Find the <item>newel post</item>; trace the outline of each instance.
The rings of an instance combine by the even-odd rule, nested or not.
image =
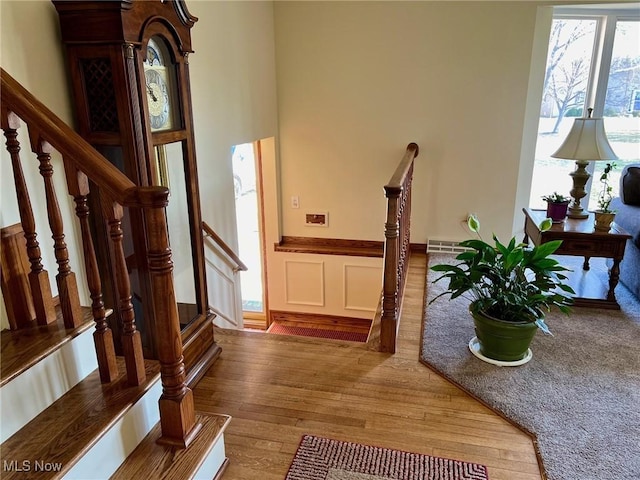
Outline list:
[[[169,244],[165,208],[167,204],[168,189],[164,187],[141,187],[137,189],[140,202],[144,209],[147,222],[148,237],[148,263],[154,302],[155,320],[158,336],[158,358],[161,370],[162,394],[159,401],[160,419],[162,434],[157,443],[186,448],[201,428],[201,424],[196,424],[193,394],[186,384],[186,376],[183,358],[183,348],[172,274],[173,266]]]
[[[398,261],[400,249],[399,240],[400,226],[398,217],[400,196],[402,192],[401,188],[385,186],[385,192],[388,202],[387,220],[385,224],[385,237],[384,270],[381,327],[380,336],[381,340],[380,351],[390,353],[395,353],[395,342],[397,330],[398,300]]]

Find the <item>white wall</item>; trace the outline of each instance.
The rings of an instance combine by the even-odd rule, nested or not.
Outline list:
[[[190,57],[190,68],[201,202],[203,219],[234,251],[238,253],[231,146],[277,136],[277,115],[275,61],[273,21],[273,6],[271,2],[258,1],[254,2],[193,1],[188,3],[191,13],[199,18],[192,31],[194,53]],[[216,324],[226,327],[242,327],[242,318],[239,273],[234,274],[227,263],[216,255],[219,250],[208,240],[205,244],[206,269],[210,303],[217,314]]]
[[[29,90],[65,122],[72,124],[72,108],[69,96],[65,62],[58,26],[58,16],[52,3],[48,1],[4,1],[0,2],[1,67]],[[39,162],[31,151],[27,129],[23,126],[18,130],[21,144],[21,157],[34,211],[44,267],[48,270],[53,294],[58,294],[54,279],[58,269],[53,252],[53,244],[46,214],[43,182],[38,170]],[[65,226],[65,240],[71,253],[70,258],[72,270],[77,273],[82,304],[87,305],[89,301],[85,285],[79,235],[75,220],[73,200],[68,196],[61,159],[54,153],[52,160],[54,171],[54,182]],[[16,199],[10,158],[5,148],[1,148],[0,157],[0,227],[20,222]],[[4,307],[0,312],[2,328],[9,328]]]
[[[422,243],[429,238],[458,240],[467,237],[459,222],[470,212],[478,213],[486,226],[503,235],[511,234],[514,211],[537,8],[538,2],[275,2],[275,17],[283,206],[293,194],[300,196],[300,209],[283,208],[283,234],[291,235],[382,240],[384,215],[383,185],[388,181],[409,142],[416,141],[422,149],[416,163],[413,204],[412,241]],[[315,209],[329,211],[330,226],[326,229],[304,227],[303,212]]]
[[[275,60],[273,22],[273,7],[271,2],[193,1],[188,3],[191,13],[199,18],[192,31],[194,53],[190,57],[193,106],[203,219],[237,252],[237,247],[231,154],[231,146],[277,135],[277,107],[275,95]]]

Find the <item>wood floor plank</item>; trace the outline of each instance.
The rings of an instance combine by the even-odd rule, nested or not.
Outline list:
[[[260,480],[283,479],[304,433],[486,464],[492,480],[538,480],[542,478],[532,440],[529,436],[420,363],[419,354],[426,269],[426,255],[412,255],[402,310],[397,353],[392,355],[375,351],[375,333],[368,344],[225,330],[216,331],[216,341],[223,348],[221,356],[194,390],[196,408],[204,412],[230,414],[232,419],[225,433],[229,465],[223,476],[224,480]]]

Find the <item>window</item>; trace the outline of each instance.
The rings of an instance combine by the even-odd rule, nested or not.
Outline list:
[[[588,108],[594,108],[593,117],[604,117],[605,128],[610,144],[620,160],[616,161],[617,168],[611,176],[615,196],[618,192],[619,175],[625,164],[640,162],[640,16],[638,8],[634,10],[615,10],[601,11],[594,8],[578,9],[557,9],[551,29],[537,139],[531,194],[529,203],[532,208],[545,208],[542,196],[555,191],[567,195],[573,184],[569,175],[575,168],[574,161],[552,158],[551,155],[565,139],[576,117],[581,117]],[[593,188],[587,183],[588,194],[582,203],[589,211],[596,208],[598,190],[597,185]],[[591,162],[592,181],[602,173],[607,162]]]

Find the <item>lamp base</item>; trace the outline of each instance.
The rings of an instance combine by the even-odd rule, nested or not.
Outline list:
[[[581,207],[580,209],[575,211],[576,212],[568,211],[567,216],[568,218],[579,219],[585,219],[589,217],[589,213],[584,211]]]
[[[589,161],[579,160],[575,162],[576,164],[576,170],[570,173],[573,180],[573,187],[569,192],[573,200],[569,206],[567,215],[569,218],[580,219],[588,218],[589,214],[581,207],[581,199],[586,196],[586,193],[584,187],[591,176],[586,169],[587,168]]]

